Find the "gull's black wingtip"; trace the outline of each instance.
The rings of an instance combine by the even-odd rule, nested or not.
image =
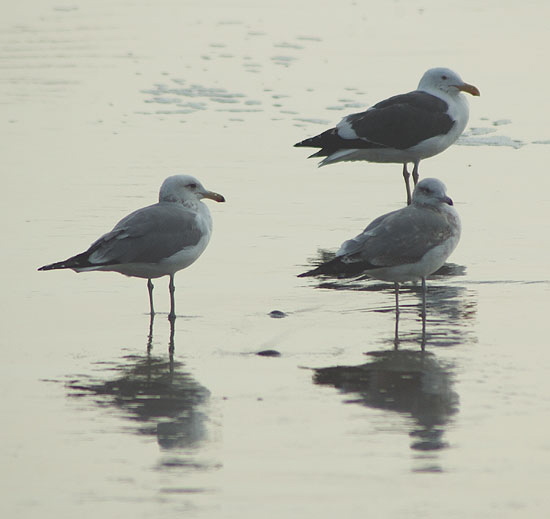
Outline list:
[[[39,271],[43,271],[63,269],[70,269],[91,267],[95,264],[90,263],[88,258],[92,250],[90,250],[69,258],[65,260],[45,265],[37,269]]]
[[[319,136],[310,137],[298,142],[294,144],[294,147],[322,147],[322,143],[320,141],[320,136],[318,135]]]
[[[336,276],[342,273],[342,262],[340,258],[333,258],[333,259],[317,265],[316,267],[310,270],[300,274],[296,276],[300,278],[307,277],[312,277],[322,275]]]
[[[297,275],[298,278],[311,277],[321,273],[319,272],[319,266],[318,268],[302,273]]]
[[[38,268],[37,271],[44,271],[60,269],[67,268],[66,263],[66,261],[60,261],[62,262],[58,262],[50,264],[45,265]]]
[[[373,266],[367,262],[355,261],[357,262],[347,262],[342,260],[342,257],[335,257],[333,259],[320,264],[311,270],[297,275],[298,278],[320,276],[326,276],[338,278],[342,278],[353,277],[367,273],[369,269],[374,268]]]

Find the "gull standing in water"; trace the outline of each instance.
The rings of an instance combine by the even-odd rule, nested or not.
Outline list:
[[[343,243],[334,259],[320,265],[312,270],[299,275],[301,277],[329,274],[334,275],[350,269],[357,273],[363,272],[379,280],[393,282],[395,287],[396,318],[399,314],[399,282],[422,280],[422,309],[423,333],[425,329],[426,305],[426,278],[441,267],[456,247],[460,239],[461,227],[459,216],[453,206],[453,201],[446,194],[446,187],[439,179],[427,178],[419,182],[414,191],[411,204],[401,209],[382,215],[371,222],[361,234]]]
[[[158,203],[136,210],[118,222],[112,230],[99,238],[84,252],[62,261],[40,267],[39,270],[71,269],[76,272],[95,271],[113,271],[129,276],[147,279],[151,315],[154,315],[152,279],[169,275],[170,308],[169,319],[173,321],[176,317],[174,296],[175,290],[174,279],[175,273],[194,263],[204,251],[210,239],[212,228],[212,221],[209,209],[200,199],[206,198],[221,202],[225,201],[224,196],[207,190],[195,177],[188,175],[174,175],[166,179],[161,186]]]
[[[465,83],[457,73],[447,68],[432,68],[425,72],[420,81],[417,90],[391,97],[374,105],[366,111],[349,115],[343,118],[334,128],[295,144],[296,147],[312,147],[321,149],[309,157],[326,157],[318,164],[321,166],[337,162],[362,160],[380,163],[401,163],[407,192],[407,205],[411,203],[411,194],[407,164],[411,161],[414,165],[412,173],[415,187],[419,177],[418,168],[420,160],[439,154],[455,142],[465,129],[469,116],[468,100],[460,92],[466,92],[474,96],[479,96],[480,92],[475,86]]]

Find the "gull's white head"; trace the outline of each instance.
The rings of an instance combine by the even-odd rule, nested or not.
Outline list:
[[[453,205],[452,199],[446,195],[446,188],[442,181],[435,178],[427,178],[420,181],[415,188],[413,193],[412,200],[412,205],[436,206],[442,204]]]
[[[205,189],[199,180],[190,175],[174,175],[165,179],[160,189],[159,196],[159,202],[178,202],[183,203],[189,201],[197,201],[203,198],[208,198],[220,202],[225,202],[225,198],[219,194]]]
[[[430,69],[423,74],[418,86],[418,90],[425,91],[429,93],[433,93],[438,90],[452,95],[457,95],[461,92],[466,92],[474,96],[479,96],[480,94],[478,88],[463,81],[459,74],[447,68],[441,67]]]

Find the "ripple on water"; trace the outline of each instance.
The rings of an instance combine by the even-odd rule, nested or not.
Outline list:
[[[239,108],[226,109],[217,107],[213,109],[219,111],[248,112],[262,110],[250,107],[261,105],[260,101],[248,99],[244,93],[231,92],[223,88],[215,87],[208,87],[197,83],[188,84],[184,79],[172,79],[173,84],[156,83],[153,88],[147,89],[141,92],[149,96],[144,102],[149,104],[172,105],[173,109],[169,110],[165,108],[156,110],[152,112],[139,112],[145,114],[174,114],[191,113],[207,109],[216,105],[240,105]]]

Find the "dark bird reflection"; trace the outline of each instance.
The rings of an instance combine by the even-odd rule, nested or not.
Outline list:
[[[356,266],[351,263],[351,269],[336,276],[320,276],[317,288],[321,289],[375,292],[386,291],[391,293],[393,298],[383,307],[371,311],[395,314],[395,333],[393,338],[386,341],[397,346],[407,343],[417,343],[423,348],[427,343],[433,346],[450,346],[467,342],[475,342],[473,324],[477,311],[477,294],[473,288],[445,284],[437,285],[438,280],[464,276],[466,271],[466,267],[449,262],[429,277],[426,315],[423,319],[421,310],[422,288],[420,284],[408,283],[400,288],[399,315],[395,310],[394,288],[392,283],[385,283],[374,279],[352,268]],[[421,324],[417,332],[403,331],[403,317],[410,312],[414,312]],[[311,259],[311,267],[331,260],[336,255],[332,252],[320,249],[316,258]],[[404,296],[411,293],[418,299],[418,303],[407,303]]]
[[[154,315],[150,322],[145,355],[130,355],[123,358],[123,362],[117,364],[107,363],[100,364],[102,374],[108,372],[115,375],[106,380],[91,377],[71,381],[68,385],[72,397],[86,397],[93,395],[98,406],[103,407],[114,407],[120,410],[125,418],[137,423],[136,434],[156,435],[159,445],[164,449],[196,447],[206,436],[206,423],[205,404],[209,397],[209,391],[183,370],[183,363],[174,361],[174,321],[170,322],[170,335],[168,349],[168,357],[152,355]]]
[[[425,351],[397,350],[393,349],[388,351],[368,352],[369,362],[356,366],[338,366],[315,369],[314,383],[332,386],[347,394],[355,394],[347,402],[358,403],[369,407],[402,413],[411,417],[414,423],[409,432],[412,439],[411,448],[417,451],[432,451],[444,448],[448,445],[443,439],[445,428],[454,413],[458,412],[458,395],[452,390],[452,365],[446,366],[439,362],[434,354]]]

